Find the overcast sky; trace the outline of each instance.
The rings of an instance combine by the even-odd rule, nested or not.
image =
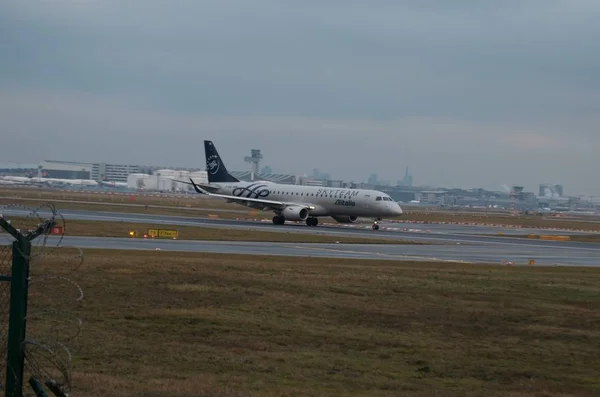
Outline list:
[[[43,159],[97,161],[204,168],[203,139],[213,140],[229,169],[250,169],[242,160],[252,148],[259,148],[275,172],[311,173],[314,167],[344,180],[365,181],[371,172],[394,182],[403,177],[405,165],[411,168],[416,184],[452,187],[502,189],[502,184],[525,184],[525,191],[536,191],[539,183],[563,183],[567,194],[600,194],[600,67],[598,1],[514,0],[491,1],[469,0],[360,1],[348,0],[291,1],[247,0],[164,1],[150,0],[2,0],[0,7],[0,131],[3,162],[38,162]]]

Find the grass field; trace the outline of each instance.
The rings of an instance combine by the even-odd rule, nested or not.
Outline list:
[[[188,226],[162,225],[147,223],[110,222],[99,221],[68,220],[63,224],[61,220],[58,225],[63,225],[65,235],[74,236],[113,237],[129,237],[129,231],[135,231],[140,239],[150,229],[175,229],[178,233],[178,239],[183,240],[239,241],[280,242],[315,243],[328,243],[393,244],[430,244],[425,242],[408,240],[380,238],[375,232],[372,237],[333,236],[325,234],[306,234],[298,232],[289,232],[284,231],[278,232],[232,229],[234,228],[215,228]],[[39,219],[35,218],[26,219],[21,217],[9,217],[15,226],[32,230]],[[27,226],[23,225],[24,221]]]
[[[476,223],[531,227],[535,228],[538,227],[561,228],[591,231],[600,231],[600,221],[592,221],[580,219],[564,219],[559,217],[551,216],[524,215],[514,216],[507,214],[504,215],[500,214],[487,215],[483,214],[454,214],[449,212],[429,211],[416,211],[414,212],[407,212],[402,216],[402,220],[432,222],[447,222]]]
[[[74,311],[84,320],[82,335],[69,344],[74,356],[73,395],[98,396],[192,396],[482,396],[554,397],[600,396],[600,269],[522,267],[325,259],[315,259],[153,252],[85,251],[85,262],[76,274],[86,296],[81,306]],[[60,271],[60,255],[33,265],[32,276]],[[36,287],[31,289],[32,311],[46,302]]]
[[[130,202],[121,202],[121,200],[109,201],[93,201],[87,202],[69,201],[69,199],[40,199],[18,198],[0,198],[0,207],[8,205],[18,205],[32,209],[36,209],[40,206],[51,203],[59,210],[71,209],[76,210],[103,211],[107,212],[130,213],[156,215],[166,215],[200,217],[207,217],[213,215],[226,219],[234,219],[239,218],[243,219],[266,218],[271,218],[273,214],[268,212],[264,212],[247,209],[239,205],[231,204],[224,206],[220,200],[216,200],[204,198],[198,198],[193,207],[188,203],[181,203],[170,206],[159,204],[141,204],[134,201]],[[219,207],[215,204],[221,204]]]
[[[239,205],[197,195],[192,195],[188,197],[160,197],[136,195],[127,195],[101,194],[85,192],[65,192],[36,189],[19,189],[0,187],[0,196],[9,198],[0,198],[0,206],[13,203],[21,204],[27,206],[38,206],[52,200],[58,208],[156,214],[194,216],[206,216],[217,213],[219,217],[228,219],[243,218],[271,218],[273,214],[268,212],[249,210]],[[513,216],[509,214],[453,212],[445,210],[406,210],[403,215],[393,219],[409,221],[438,222],[462,222],[531,227],[553,227],[580,230],[595,230],[600,231],[600,218],[588,218],[527,215]],[[86,203],[60,202],[60,200],[81,201]],[[325,218],[331,222],[336,222],[329,218]]]
[[[585,235],[567,235],[570,241],[579,242],[596,243],[600,243],[600,234],[587,234]],[[505,234],[500,234],[495,236],[506,237],[528,238],[532,238],[528,235],[517,235],[509,234],[511,235]],[[535,239],[539,239],[539,235],[536,235]]]

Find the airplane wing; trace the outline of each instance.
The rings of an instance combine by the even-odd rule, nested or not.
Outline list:
[[[302,206],[302,204],[296,203],[288,203],[281,201],[268,200],[256,198],[242,197],[212,193],[209,192],[199,186],[190,178],[190,182],[177,181],[184,183],[192,185],[196,191],[198,193],[206,195],[213,197],[218,197],[226,200],[230,202],[251,203],[261,204],[265,207],[281,210],[287,207],[292,206]],[[309,205],[303,205],[310,210],[315,208]]]
[[[217,187],[209,185],[194,183],[187,181],[185,181],[174,179],[171,178],[172,181],[181,183],[189,185],[195,185],[202,189],[203,190],[209,193],[211,193],[211,190],[216,189],[214,190],[218,189]],[[196,191],[197,192],[198,192],[197,188]]]

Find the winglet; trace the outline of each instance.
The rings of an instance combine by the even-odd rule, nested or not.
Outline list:
[[[202,194],[209,194],[205,190],[201,188],[197,185],[196,185],[192,179],[191,177],[190,179],[191,183],[193,186],[196,192]]]

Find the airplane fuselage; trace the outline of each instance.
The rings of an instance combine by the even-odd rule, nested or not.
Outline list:
[[[311,207],[309,216],[346,216],[369,217],[382,217],[397,216],[402,214],[402,210],[398,204],[386,194],[376,190],[336,188],[312,186],[279,184],[266,181],[256,181],[252,182],[239,182],[213,183],[209,185],[212,192],[219,194],[286,202]],[[263,205],[259,203],[255,204],[248,203],[244,206],[262,209]]]

